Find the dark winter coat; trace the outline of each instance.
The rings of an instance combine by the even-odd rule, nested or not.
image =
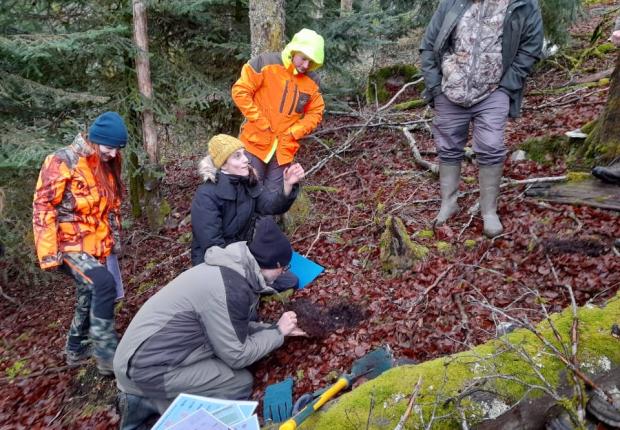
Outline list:
[[[248,241],[252,239],[256,216],[279,214],[286,212],[293,203],[298,193],[298,185],[294,186],[289,196],[285,196],[283,191],[276,192],[268,190],[259,184],[249,185],[247,178],[216,172],[214,181],[208,180],[199,186],[193,199],[191,210],[191,218],[193,238],[191,248],[192,265],[203,263],[206,250],[213,246],[225,247],[231,243],[239,241]]]
[[[498,87],[510,96],[510,117],[518,117],[520,113],[525,80],[531,71],[534,64],[541,56],[543,41],[543,30],[541,13],[537,0],[512,0],[509,5],[503,27],[502,46],[502,60],[503,74]],[[470,5],[472,0],[443,0],[434,14],[427,28],[420,47],[420,59],[426,87],[426,100],[431,101],[441,93],[441,85],[442,81],[441,64],[442,58],[450,46],[453,30],[464,12]]]

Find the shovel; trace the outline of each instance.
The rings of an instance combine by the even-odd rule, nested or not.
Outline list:
[[[393,366],[393,358],[391,352],[388,347],[384,346],[369,353],[354,362],[350,373],[341,375],[336,383],[334,384],[319,396],[308,404],[290,419],[280,425],[279,430],[294,430],[311,415],[341,391],[351,386],[354,381],[363,376],[369,379],[374,378]]]

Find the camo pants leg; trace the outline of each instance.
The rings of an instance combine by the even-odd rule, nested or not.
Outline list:
[[[87,330],[93,344],[95,357],[111,361],[117,346],[117,338],[114,321],[114,301],[116,296],[115,281],[111,273],[95,258],[85,253],[65,253],[64,258],[64,265],[66,269],[76,281],[78,288],[78,296],[75,313],[69,333],[68,348],[74,345],[75,340],[79,338],[82,345]]]

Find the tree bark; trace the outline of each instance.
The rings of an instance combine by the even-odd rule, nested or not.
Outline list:
[[[620,130],[620,49],[611,78],[607,102],[604,110],[598,120],[596,125],[585,141],[584,148],[581,155],[588,157],[593,156],[603,162],[609,162],[620,157],[620,135],[617,130]]]
[[[311,15],[313,19],[319,20],[323,18],[324,4],[324,0],[312,0],[314,8]]]
[[[341,18],[352,14],[353,8],[353,0],[341,0],[340,14]]]
[[[160,184],[163,177],[163,170],[159,163],[159,151],[154,116],[151,108],[153,100],[153,92],[150,74],[150,66],[148,54],[148,37],[146,7],[144,2],[140,0],[132,0],[133,10],[134,42],[137,48],[136,63],[136,69],[138,81],[138,86],[142,99],[142,126],[143,144],[148,160],[148,164],[142,167],[139,178],[133,178],[131,184],[135,187],[131,195],[133,206],[142,196],[142,206],[147,217],[149,225],[153,230],[158,230],[164,223],[170,212],[170,205],[161,197]],[[134,214],[140,212],[134,207]],[[132,162],[136,162],[135,157]]]
[[[146,7],[143,1],[139,0],[133,0],[134,41],[137,47],[136,66],[139,90],[145,105],[142,111],[142,127],[144,144],[150,163],[157,165],[159,162],[159,154],[157,141],[157,137],[152,109],[148,106],[151,106],[153,93],[150,75],[150,65],[148,55],[148,33],[147,26]]]
[[[285,0],[249,0],[249,14],[251,37],[251,53],[252,57],[264,52],[277,52],[282,50],[285,44],[284,34],[285,28]]]

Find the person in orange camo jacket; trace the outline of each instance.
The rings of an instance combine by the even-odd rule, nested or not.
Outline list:
[[[282,188],[283,172],[292,162],[300,146],[298,141],[313,131],[321,121],[324,109],[324,103],[319,87],[319,77],[314,71],[322,66],[324,58],[324,39],[313,30],[303,29],[294,35],[291,41],[282,52],[264,53],[252,59],[243,66],[240,77],[232,87],[232,99],[245,117],[245,121],[241,128],[240,139],[244,144],[251,164],[256,170],[259,178],[270,190],[278,190]]]
[[[90,341],[99,373],[105,375],[113,375],[112,360],[118,343],[114,325],[114,304],[116,296],[116,281],[106,266],[106,260],[120,249],[120,208],[122,191],[120,150],[127,144],[127,128],[117,112],[106,112],[96,118],[86,134],[78,134],[71,145],[58,150],[46,158],[40,171],[33,202],[33,221],[34,237],[39,263],[42,269],[47,270],[60,267],[75,279],[77,288],[75,313],[71,324],[65,349],[67,364],[74,364],[88,358],[91,350]]]

